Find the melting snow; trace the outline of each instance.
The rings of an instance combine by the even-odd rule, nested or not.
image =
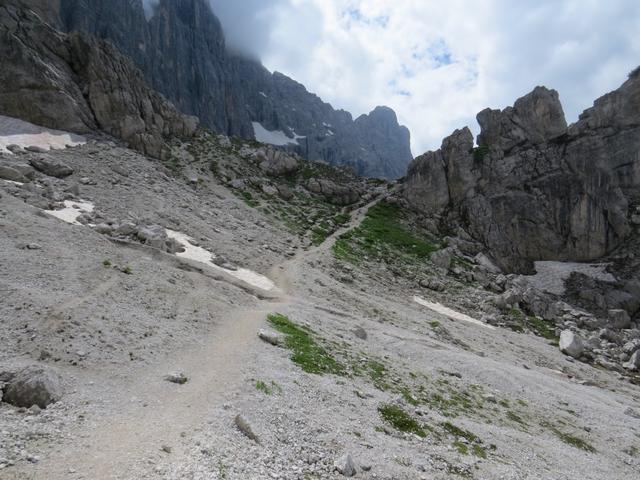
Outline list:
[[[259,122],[252,122],[255,138],[259,142],[278,146],[295,145],[299,145],[297,138],[304,138],[297,136],[293,139],[286,136],[284,132],[279,130],[273,131],[266,130]]]
[[[6,183],[13,184],[13,185],[22,186],[23,184],[24,183],[8,180],[4,179],[0,179],[2,181]]]
[[[268,291],[275,288],[275,284],[267,277],[250,270],[241,268],[234,271],[216,265],[213,261],[215,257],[212,253],[201,247],[192,244],[193,239],[182,233],[167,229],[166,231],[168,236],[176,240],[184,246],[185,251],[175,255],[202,263],[214,268],[223,271],[229,275],[257,288]]]
[[[581,273],[589,277],[606,282],[616,282],[615,277],[606,271],[608,264],[592,264],[551,261],[537,261],[535,265],[536,274],[531,276],[525,276],[528,282],[537,289],[546,292],[559,295],[563,295],[566,289],[565,284],[573,272]]]
[[[488,329],[494,330],[494,327],[471,317],[464,314],[448,308],[438,303],[433,303],[423,299],[423,298],[416,296],[412,299],[420,305],[424,306],[436,312],[446,316],[454,320],[459,320],[481,326]]]
[[[265,92],[260,91],[259,94],[265,98],[268,98],[267,94],[263,93]]]
[[[83,213],[90,213],[94,211],[94,206],[91,202],[75,201],[68,201],[64,201],[64,208],[59,210],[45,210],[45,213],[60,219],[70,224],[77,225],[81,225],[76,219]]]
[[[74,146],[86,143],[86,139],[84,137],[67,132],[45,128],[14,118],[0,115],[0,152],[10,153],[6,147],[13,144],[18,145],[22,147],[35,146],[47,149],[62,149],[68,146]]]

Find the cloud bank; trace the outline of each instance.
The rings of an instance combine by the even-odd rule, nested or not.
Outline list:
[[[455,129],[467,125],[477,132],[476,113],[486,107],[503,108],[538,85],[544,85],[559,91],[569,122],[575,121],[581,111],[590,106],[596,98],[620,85],[630,71],[640,63],[640,2],[633,0],[602,2],[598,0],[521,0],[449,0],[445,2],[425,0],[247,0],[212,0],[214,11],[221,19],[231,45],[261,58],[268,69],[281,71],[299,81],[337,108],[343,108],[355,114],[367,113],[377,105],[388,105],[396,110],[401,121],[411,129],[414,155],[439,147],[441,140]]]

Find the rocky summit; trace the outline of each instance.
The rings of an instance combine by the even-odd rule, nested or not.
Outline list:
[[[135,0],[0,0],[0,480],[211,480],[334,480],[345,478],[388,480],[636,479],[640,466],[640,68],[633,71],[621,87],[600,98],[572,124],[567,123],[558,92],[539,86],[506,109],[480,111],[478,138],[465,126],[443,140],[441,148],[414,159],[410,165],[409,135],[392,110],[382,106],[357,119],[322,102],[297,83],[227,49],[219,22],[205,0],[139,2]]]

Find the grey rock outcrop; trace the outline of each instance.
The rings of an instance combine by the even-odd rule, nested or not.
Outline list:
[[[461,227],[484,245],[501,268],[507,271],[531,272],[535,260],[587,261],[599,258],[613,250],[625,240],[630,232],[629,205],[640,199],[640,78],[635,74],[621,88],[596,101],[594,107],[586,111],[577,123],[567,128],[556,91],[539,87],[504,111],[486,110],[477,115],[482,129],[475,149],[470,129],[458,130],[444,140],[441,149],[418,158],[410,165],[403,196],[412,208],[436,219],[447,232]]]
[[[84,33],[64,34],[45,22],[39,14],[29,8],[30,1],[16,0],[0,7],[0,55],[3,65],[0,75],[0,112],[5,115],[20,118],[42,126],[79,133],[101,130],[125,141],[132,147],[154,157],[163,157],[166,138],[187,137],[193,134],[197,126],[196,120],[181,114],[163,98],[148,87],[142,74],[131,61],[106,42],[97,41]]]
[[[359,192],[353,189],[343,185],[339,185],[330,180],[311,178],[306,182],[306,187],[310,192],[323,195],[329,202],[336,205],[345,206],[353,204],[359,201],[361,197]]]
[[[255,155],[256,160],[259,165],[260,169],[269,175],[276,176],[285,175],[297,171],[299,167],[299,163],[296,158],[280,150],[276,150],[275,148],[264,148],[257,151]]]
[[[348,112],[336,110],[297,82],[278,72],[271,73],[256,60],[228,50],[221,25],[205,0],[159,0],[150,18],[146,19],[141,0],[115,0],[108,2],[97,0],[59,0],[59,21],[66,31],[79,30],[109,41],[137,64],[152,87],[172,101],[183,112],[197,116],[203,124],[218,132],[254,139],[254,121],[267,130],[283,132],[291,141],[287,148],[311,160],[321,160],[334,165],[348,165],[363,175],[396,178],[403,176],[412,157],[408,129],[399,125],[394,111],[382,106],[354,120]]]

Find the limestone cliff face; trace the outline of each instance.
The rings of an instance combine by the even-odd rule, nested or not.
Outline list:
[[[161,96],[148,87],[142,74],[130,60],[122,55],[111,45],[98,41],[83,33],[65,34],[55,29],[34,6],[33,0],[27,2],[17,1],[0,5],[0,55],[3,67],[0,71],[0,114],[19,118],[47,127],[80,133],[101,130],[124,140],[132,147],[154,157],[160,157],[164,154],[165,139],[193,135],[197,125],[196,119],[185,117]]]
[[[475,238],[484,244],[502,266],[509,271],[527,271],[534,260],[591,260],[603,256],[619,245],[629,233],[628,207],[640,201],[640,76],[635,74],[619,89],[596,101],[594,107],[585,111],[576,124],[567,127],[558,94],[540,86],[504,111],[486,110],[478,115],[481,132],[477,140],[479,147],[474,150],[472,133],[467,129],[459,130],[444,141],[440,150],[420,156],[409,167],[404,197],[412,207],[440,220],[444,228],[463,227]]]
[[[336,110],[293,80],[277,72],[272,74],[257,61],[228,52],[220,23],[205,0],[161,0],[147,21],[141,0],[58,0],[60,4],[59,15],[62,26],[67,31],[80,30],[113,43],[120,51],[134,60],[152,86],[175,104],[181,111],[198,117],[203,124],[219,132],[249,138],[254,138],[254,121],[271,131],[281,131],[292,140],[289,148],[313,160],[322,160],[332,164],[353,166],[360,174],[396,178],[402,176],[412,158],[408,130],[398,124],[395,114],[389,109],[381,108],[354,121],[348,112]]]

